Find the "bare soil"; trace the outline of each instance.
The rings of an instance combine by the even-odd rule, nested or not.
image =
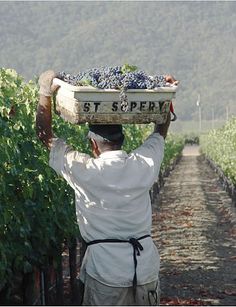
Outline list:
[[[161,260],[160,278],[161,282],[161,305],[227,305],[232,306],[236,305],[236,211],[231,199],[221,186],[218,176],[199,153],[199,147],[194,145],[185,147],[181,160],[165,181],[165,185],[161,191],[159,199],[153,209],[153,237],[159,249]]]

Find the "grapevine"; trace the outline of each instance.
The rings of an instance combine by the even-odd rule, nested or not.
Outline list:
[[[52,171],[48,165],[48,153],[37,138],[35,131],[35,112],[38,99],[38,88],[34,82],[24,83],[22,78],[15,71],[8,69],[0,69],[0,155],[1,159],[0,180],[0,226],[1,242],[0,251],[2,259],[0,266],[0,282],[10,282],[16,272],[25,273],[30,272],[35,265],[39,267],[45,264],[49,255],[56,256],[63,241],[78,233],[74,209],[74,196],[68,185]],[[62,131],[65,124],[58,118],[55,126]],[[80,139],[80,146],[84,143]]]
[[[200,137],[201,151],[208,157],[218,166],[220,167],[226,176],[231,180],[233,184],[236,184],[236,124],[236,118],[233,118],[225,124],[225,126],[219,129],[210,131],[209,133]]]

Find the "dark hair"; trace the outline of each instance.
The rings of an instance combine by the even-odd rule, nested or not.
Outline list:
[[[101,124],[99,125],[89,125],[89,130],[88,137],[99,141],[103,141],[110,142],[115,144],[119,143],[122,144],[124,139],[124,135],[122,131],[122,125],[105,125]]]
[[[123,143],[123,139],[119,141],[112,141],[114,142],[103,140],[104,141],[96,140],[100,149],[103,151],[108,150],[117,150],[121,149]]]

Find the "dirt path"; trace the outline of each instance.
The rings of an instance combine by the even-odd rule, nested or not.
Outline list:
[[[153,223],[153,234],[161,256],[161,305],[180,305],[236,305],[236,210],[226,192],[222,189],[218,177],[199,154],[197,146],[187,146],[184,150],[182,159],[167,179],[160,195],[160,205],[154,206]]]

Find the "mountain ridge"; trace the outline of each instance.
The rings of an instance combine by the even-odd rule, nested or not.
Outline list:
[[[57,71],[64,71],[74,74],[80,70],[107,65],[114,66],[129,63],[150,74],[161,74],[170,73],[180,80],[180,84],[176,99],[176,106],[180,119],[185,120],[197,119],[198,114],[196,104],[197,98],[200,93],[205,119],[210,118],[212,106],[214,106],[216,115],[221,117],[226,105],[230,106],[232,113],[236,114],[236,108],[234,104],[235,91],[234,84],[236,60],[235,40],[236,26],[236,3],[230,2],[128,2],[52,2],[2,2],[0,8],[0,66],[14,69],[27,80],[33,78],[45,70],[51,68]]]

